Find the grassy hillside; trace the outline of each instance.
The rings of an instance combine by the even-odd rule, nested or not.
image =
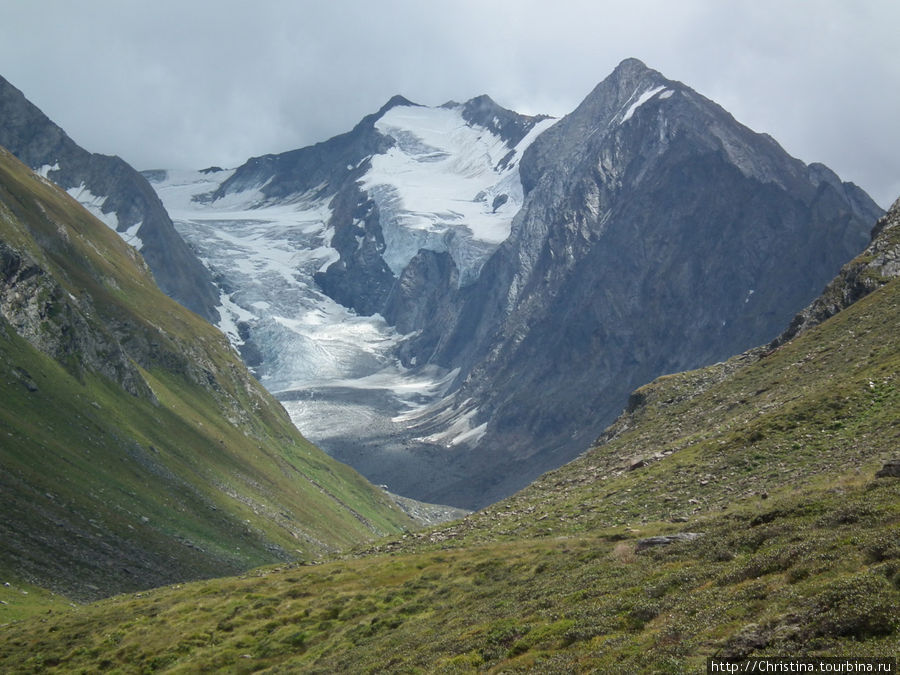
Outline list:
[[[878,290],[773,351],[760,350],[705,369],[661,378],[634,393],[627,412],[594,449],[513,497],[456,523],[382,542],[323,564],[266,567],[241,577],[212,580],[112,598],[77,610],[52,608],[40,618],[8,625],[0,636],[0,665],[28,672],[206,672],[570,672],[702,672],[707,656],[896,656],[900,650],[900,480],[874,474],[900,447],[900,333],[900,280],[883,279]],[[667,545],[647,546],[649,536],[690,534]]]
[[[79,600],[178,581],[231,574],[277,560],[312,559],[362,541],[406,529],[412,521],[353,470],[330,459],[300,436],[279,404],[251,377],[220,332],[161,293],[138,253],[66,195],[0,149],[0,491],[0,581],[37,584]],[[0,622],[4,621],[9,604],[0,604]]]

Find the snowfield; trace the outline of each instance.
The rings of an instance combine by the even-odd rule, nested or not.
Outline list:
[[[386,153],[372,157],[370,169],[359,183],[378,204],[386,247],[383,258],[395,275],[399,275],[420,248],[441,252],[449,251],[460,271],[460,283],[464,285],[476,278],[482,264],[498,245],[509,236],[512,219],[522,206],[523,191],[518,172],[518,162],[522,154],[538,134],[557,120],[550,119],[542,121],[511,151],[501,138],[482,127],[469,125],[462,117],[461,108],[432,108],[421,106],[397,106],[386,112],[374,125],[380,132],[395,139],[396,145]]]

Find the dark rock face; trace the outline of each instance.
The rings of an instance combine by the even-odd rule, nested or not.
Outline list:
[[[842,182],[823,165],[807,165],[787,155],[774,140],[743,127],[721,108],[680,83],[670,81],[631,58],[620,65],[576,110],[540,135],[524,154],[519,170],[526,197],[508,238],[485,264],[474,283],[457,289],[452,268],[437,253],[422,251],[401,275],[380,311],[404,332],[417,331],[400,350],[404,362],[460,368],[455,404],[479,407],[475,423],[487,422],[487,431],[476,446],[448,451],[438,472],[392,488],[417,498],[475,508],[502,497],[583,451],[626,405],[629,392],[660,375],[712,363],[772,339],[868,241],[867,233],[882,211],[856,186]],[[489,99],[466,104],[472,119],[492,119]],[[351,306],[362,306],[333,285],[322,284],[330,295]],[[385,467],[384,475],[402,475],[401,456],[395,471]]]
[[[410,262],[404,270],[399,280],[393,287],[382,312],[385,318],[402,332],[406,333],[423,328],[445,324],[452,312],[454,298],[452,291],[458,284],[458,271],[449,253],[422,249]]]
[[[395,277],[381,255],[385,248],[376,204],[352,182],[347,182],[331,201],[333,212],[330,222],[334,228],[331,246],[339,251],[340,259],[326,270],[315,275],[316,283],[332,298],[364,315],[372,315],[382,309],[394,283]]]
[[[140,223],[137,235],[143,243],[141,251],[161,289],[168,295],[210,321],[217,321],[219,296],[208,272],[181,239],[153,189],[144,177],[120,158],[90,153],[80,147],[8,82],[0,76],[0,143],[31,168],[58,167],[47,172],[47,177],[65,190],[83,186],[94,195],[107,198],[102,207],[104,213],[115,213],[117,221],[120,233]]]
[[[504,108],[500,106],[487,95],[481,95],[466,102],[462,109],[462,117],[471,124],[480,126],[497,134],[511,148],[518,144],[538,121],[548,118],[545,116],[524,116]]]
[[[871,243],[860,255],[843,267],[838,275],[810,305],[796,315],[787,329],[768,346],[774,349],[801,333],[826,320],[891,280],[900,276],[900,200],[897,200],[883,217],[873,227]]]

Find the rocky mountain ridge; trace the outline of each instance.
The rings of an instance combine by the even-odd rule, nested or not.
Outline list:
[[[445,475],[462,475],[460,480],[441,486],[430,481],[428,499],[476,505],[511,490],[583,449],[622,409],[629,390],[659,374],[713,362],[771,338],[797,309],[814,297],[840,266],[865,245],[868,228],[881,211],[858,187],[843,183],[820,164],[809,167],[787,155],[771,138],[751,132],[702,96],[630,59],[595,89],[575,111],[546,130],[526,149],[518,168],[526,198],[508,237],[485,264],[476,280],[455,293],[452,265],[435,266],[433,253],[423,252],[396,285],[404,297],[428,299],[413,310],[420,323],[387,313],[397,324],[418,332],[400,349],[404,359],[461,369],[453,409],[472,416],[472,427],[488,424],[476,446],[456,452]]]
[[[29,166],[62,187],[138,249],[148,263],[156,281],[166,294],[210,321],[218,320],[219,295],[208,272],[180,238],[156,194],[145,178],[119,157],[106,156],[88,152],[76,144],[63,130],[50,120],[8,81],[0,77],[0,144]]]

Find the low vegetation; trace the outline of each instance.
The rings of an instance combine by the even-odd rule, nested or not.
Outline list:
[[[24,672],[518,672],[701,672],[708,656],[895,656],[900,646],[900,480],[874,474],[900,447],[898,318],[900,285],[894,280],[823,324],[772,352],[758,351],[703,370],[664,377],[636,392],[629,409],[597,447],[509,499],[455,523],[384,540],[320,564],[280,564],[237,577],[160,588],[74,608],[48,607],[38,616],[6,626],[0,638],[0,666]],[[682,533],[700,535],[646,548],[644,538]]]
[[[375,537],[404,531],[413,521],[385,495],[348,467],[334,461],[300,436],[279,404],[252,378],[220,332],[161,293],[140,257],[115,233],[87,213],[77,203],[0,149],[0,396],[0,582],[39,585],[79,601],[185,580],[239,573],[253,567],[283,560],[311,560]],[[0,622],[20,616],[0,604]]]
[[[6,627],[0,650],[0,664],[24,672],[96,672],[118,668],[122,672],[203,672],[223,669],[235,672],[461,672],[485,669],[560,672],[595,669],[601,672],[699,672],[706,656],[795,655],[887,656],[897,652],[900,623],[900,559],[897,487],[887,479],[858,478],[828,488],[770,497],[765,506],[747,505],[690,524],[704,535],[696,540],[636,551],[635,543],[642,535],[673,530],[670,524],[652,523],[639,532],[621,530],[510,541],[413,553],[401,551],[313,565],[268,567],[241,578],[219,579],[115,598],[66,612],[48,611],[40,618]]]
[[[792,656],[891,657],[900,653],[900,478],[875,475],[900,447],[899,347],[900,281],[894,279],[818,326],[774,349],[759,349],[705,369],[663,377],[635,392],[625,413],[594,448],[510,498],[454,523],[395,535],[327,557],[304,556],[237,575],[132,592],[83,606],[13,580],[0,588],[0,670],[25,673],[360,672],[703,672],[707,657]],[[188,473],[208,470],[221,487],[271,461],[284,468],[310,451],[279,436],[285,459],[265,459],[266,452],[213,418],[215,394],[187,398],[193,387],[159,369],[144,368],[143,376],[158,400],[120,409],[104,392],[101,380],[53,378],[117,416],[143,447],[165,447],[168,459]],[[146,516],[163,532],[190,531],[192,539],[227,552],[263,526],[260,519],[217,536],[203,529],[215,520],[187,516],[216,503],[214,494],[167,492],[155,502],[125,480],[137,455],[104,455],[99,465],[77,465],[47,427],[53,419],[24,405],[2,419],[37,440],[29,452],[54,450],[67,467],[59,486],[43,498],[66,505],[88,498],[102,504],[113,489],[161,509]],[[28,374],[4,371],[10,404],[52,389],[41,384],[55,366],[25,352]],[[168,424],[202,450],[201,461],[166,443]],[[135,523],[133,513],[109,509],[108,520],[83,523],[84,530]],[[307,460],[309,483],[323,486],[336,469],[320,460]],[[93,470],[106,477],[101,488],[79,497],[74,486]],[[86,407],[73,410],[85,429],[93,429],[99,418]],[[239,458],[212,452],[219,440],[243,449]],[[0,341],[9,350],[26,349],[8,329]],[[265,512],[265,502],[247,502],[245,514]],[[354,510],[369,525],[382,512]],[[62,394],[48,404],[61,407],[72,398]],[[2,477],[7,482],[24,474],[18,468]]]

